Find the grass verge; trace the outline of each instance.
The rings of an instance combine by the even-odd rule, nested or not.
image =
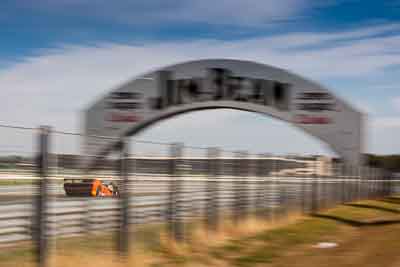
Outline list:
[[[187,224],[186,228],[191,233],[181,245],[170,240],[164,231],[165,225],[151,225],[138,228],[133,235],[133,242],[137,245],[132,247],[128,263],[132,266],[208,266],[293,266],[372,266],[373,262],[377,263],[384,262],[392,264],[400,263],[399,257],[396,249],[396,242],[400,236],[400,225],[382,226],[356,227],[338,220],[314,217],[302,217],[298,215],[291,215],[279,221],[267,221],[254,218],[248,218],[236,226],[229,220],[224,221],[223,226],[218,232],[206,232],[201,223],[193,222]],[[125,266],[115,253],[115,241],[112,234],[108,233],[84,238],[78,238],[58,239],[51,258],[52,266],[62,267],[95,266]],[[322,213],[334,217],[361,222],[385,220],[389,218],[400,218],[397,212],[400,208],[400,204],[392,203],[385,201],[369,200],[336,207]],[[34,266],[32,250],[28,246],[24,248],[2,249],[0,253],[1,266],[7,267],[22,266],[27,267]],[[328,250],[318,250],[313,246],[320,242],[335,242],[340,246],[336,249]],[[355,249],[361,241],[360,250]],[[339,255],[342,260],[335,260]],[[380,265],[384,266],[398,266],[396,265]],[[332,260],[326,263],[326,259]],[[374,256],[372,260],[367,259]]]

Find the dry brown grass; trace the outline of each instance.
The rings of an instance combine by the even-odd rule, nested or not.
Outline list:
[[[396,252],[397,241],[399,237],[400,225],[357,228],[336,221],[305,217],[298,213],[291,214],[270,220],[252,216],[247,217],[236,224],[227,216],[220,220],[220,226],[217,232],[206,230],[203,222],[195,221],[185,222],[185,229],[190,233],[182,243],[177,243],[167,235],[165,225],[153,225],[136,228],[133,237],[134,246],[130,250],[129,257],[123,261],[115,252],[114,241],[111,234],[104,236],[59,240],[49,259],[50,266],[59,267],[111,267],[136,266],[140,267],[175,266],[206,267],[215,266],[256,266],[261,262],[270,266],[388,266],[398,266],[400,259]],[[383,210],[342,206],[329,211],[360,220],[387,214]],[[35,266],[32,255],[16,252],[14,256],[8,258],[0,256],[0,267],[31,267]],[[339,243],[339,248],[332,250],[320,250],[313,248],[313,244],[321,241],[334,241]],[[400,205],[383,204],[385,208],[398,209]],[[370,205],[374,204],[382,208],[382,203],[364,202]],[[376,265],[383,261],[386,265]],[[356,262],[360,265],[353,265],[352,261]],[[371,261],[368,256],[374,257]]]
[[[60,267],[102,267],[110,266],[114,267],[131,266],[147,267],[148,266],[163,266],[168,265],[173,266],[177,262],[182,263],[194,255],[206,255],[211,248],[220,246],[232,239],[238,239],[270,229],[275,229],[295,222],[303,217],[299,214],[293,213],[288,216],[273,220],[267,220],[253,216],[250,216],[236,225],[228,216],[220,220],[218,231],[208,231],[202,222],[194,221],[185,223],[190,230],[191,234],[184,242],[178,243],[171,239],[166,233],[164,225],[158,225],[136,229],[136,232],[147,237],[150,231],[153,241],[148,244],[142,240],[135,246],[130,249],[129,257],[123,260],[117,255],[110,244],[112,243],[111,236],[99,236],[93,237],[89,240],[83,240],[82,238],[60,239],[53,247],[48,261],[49,266]],[[36,267],[33,256],[21,255],[21,260],[16,261],[12,260],[2,262],[1,267]],[[226,263],[217,261],[211,266],[226,266]],[[198,262],[194,265],[188,263],[184,266],[200,266]],[[157,244],[154,240],[159,240]]]

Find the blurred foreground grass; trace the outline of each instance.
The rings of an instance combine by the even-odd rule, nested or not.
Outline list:
[[[183,244],[176,244],[168,239],[164,231],[165,225],[151,225],[136,228],[132,238],[134,245],[127,263],[120,260],[115,253],[115,241],[111,233],[101,233],[84,238],[57,239],[53,247],[49,266],[66,267],[94,266],[98,267],[107,266],[237,266],[328,266],[400,266],[400,258],[398,241],[400,237],[400,203],[384,200],[371,200],[342,205],[320,213],[326,217],[304,217],[292,214],[278,221],[267,221],[254,218],[250,218],[235,226],[228,219],[223,223],[223,227],[216,233],[206,232],[200,223],[190,223],[186,225],[191,234]],[[0,267],[28,267],[35,266],[29,244],[16,248],[2,248],[0,252]],[[315,246],[320,242],[337,242],[337,248],[322,249]],[[355,226],[348,221],[362,223],[362,227]],[[375,224],[380,221],[391,222],[385,225]]]

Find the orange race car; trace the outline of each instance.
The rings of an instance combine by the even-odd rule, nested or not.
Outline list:
[[[116,184],[112,182],[108,182],[102,181],[98,179],[64,179],[64,189],[67,196],[83,196],[104,197],[108,197],[119,196],[118,188]]]

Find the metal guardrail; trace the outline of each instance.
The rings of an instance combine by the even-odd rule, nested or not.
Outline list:
[[[191,179],[191,177],[186,177],[182,184],[179,212],[183,220],[196,218],[201,219],[207,216],[207,202],[209,198],[207,187],[208,182],[217,182],[220,188],[215,192],[218,196],[218,209],[225,214],[234,213],[237,189],[248,196],[245,202],[249,211],[255,213],[260,210],[267,214],[273,215],[283,208],[287,210],[311,212],[313,201],[326,208],[342,202],[342,188],[345,182],[346,194],[351,195],[347,200],[370,198],[381,196],[387,183],[395,183],[397,188],[397,181],[378,180],[338,179],[333,177],[322,179],[304,178],[287,178],[265,177],[261,179],[238,179],[234,177],[227,177],[220,179],[210,179],[206,177]],[[49,200],[47,208],[47,218],[49,230],[47,236],[51,238],[88,234],[97,230],[106,231],[117,230],[120,218],[120,199],[112,198],[80,198],[60,196],[56,196]],[[138,179],[132,180],[128,187],[129,195],[129,223],[133,224],[158,223],[166,222],[168,213],[168,203],[170,178],[164,176],[164,179]],[[10,244],[20,241],[32,240],[32,219],[33,212],[31,200],[27,199],[20,201],[9,201],[0,205],[0,244]],[[247,183],[247,189],[234,187],[241,181]],[[60,188],[56,189],[53,187],[54,192],[59,192]],[[313,196],[314,190],[318,192]],[[392,190],[396,190],[393,186]]]

